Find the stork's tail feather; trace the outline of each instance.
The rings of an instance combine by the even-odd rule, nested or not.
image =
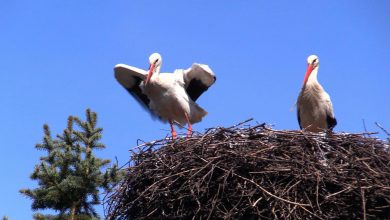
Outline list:
[[[209,113],[206,111],[197,104],[195,102],[194,105],[192,105],[190,116],[190,120],[191,124],[193,124],[201,121],[203,117],[207,115]]]

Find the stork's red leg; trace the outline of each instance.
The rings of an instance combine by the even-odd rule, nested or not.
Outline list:
[[[188,126],[187,133],[187,137],[188,137],[192,135],[192,125],[191,124],[187,113],[185,113],[185,115],[187,122]]]
[[[173,120],[169,120],[170,125],[171,129],[172,137],[174,140],[176,138],[177,134],[174,128],[174,125],[172,121]]]

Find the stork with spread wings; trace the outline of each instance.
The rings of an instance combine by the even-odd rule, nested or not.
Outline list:
[[[149,58],[150,67],[148,71],[123,64],[116,65],[114,69],[116,79],[132,96],[154,116],[156,116],[163,121],[169,121],[173,139],[177,136],[174,126],[174,121],[182,125],[188,124],[188,130],[187,135],[192,135],[192,124],[199,122],[208,113],[195,102],[199,97],[203,93],[215,82],[216,78],[212,70],[207,65],[194,63],[191,67],[185,70],[181,69],[175,70],[174,73],[160,73],[160,69],[162,64],[162,60],[161,55],[157,53],[153,53]]]

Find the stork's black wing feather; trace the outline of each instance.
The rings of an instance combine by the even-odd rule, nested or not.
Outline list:
[[[205,85],[202,81],[194,78],[194,79],[191,80],[186,90],[188,95],[189,95],[192,100],[195,101],[199,98],[201,94],[208,90],[209,86]],[[216,78],[214,75],[214,82]]]
[[[149,107],[150,100],[149,100],[148,96],[144,95],[142,91],[140,85],[142,81],[140,78],[136,77],[134,77],[134,86],[133,86],[129,88],[124,87],[143,107],[149,110],[150,110]]]
[[[330,115],[327,115],[327,120],[326,118],[328,127],[329,130],[333,130],[333,128],[337,125],[337,121],[335,117],[331,117]]]
[[[297,112],[297,117],[300,129],[302,129],[300,115],[300,110],[298,107]]]
[[[194,101],[195,101],[206,91],[207,91],[210,86],[215,83],[216,79],[216,77],[213,72],[207,65],[194,63],[190,69],[184,70],[184,74],[183,75],[186,86],[186,91],[190,98]]]
[[[115,73],[115,77],[117,80],[129,93],[131,95],[139,102],[142,107],[150,113],[153,118],[158,118],[160,119],[158,115],[157,115],[149,108],[150,100],[147,95],[145,95],[142,91],[141,85],[146,76],[145,75],[145,71],[140,69],[122,64],[118,64],[114,69]]]

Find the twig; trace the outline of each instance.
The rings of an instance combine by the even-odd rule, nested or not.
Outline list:
[[[383,127],[377,122],[374,123],[386,134],[386,135],[390,137],[390,133]]]
[[[311,205],[307,204],[298,203],[284,199],[273,194],[268,191],[255,182],[249,179],[237,174],[233,172],[232,173],[232,174],[240,178],[249,182],[250,182],[255,185],[265,193],[272,197],[276,198],[277,199],[294,205],[305,206],[309,206]],[[217,166],[220,169],[226,171],[224,172],[228,171],[222,168]]]
[[[237,124],[227,128],[228,129],[232,129],[236,127],[238,127],[249,122],[253,120],[253,118],[250,118]]]
[[[366,206],[364,189],[362,187],[361,189],[362,204],[363,214],[363,218],[364,220],[368,219],[366,217]]]
[[[329,195],[324,198],[328,199],[329,199],[329,198],[344,192],[350,189],[350,187],[346,188],[342,190],[335,193]]]
[[[363,127],[365,132],[367,133],[368,132],[366,126],[365,121],[366,120],[362,119]]]

